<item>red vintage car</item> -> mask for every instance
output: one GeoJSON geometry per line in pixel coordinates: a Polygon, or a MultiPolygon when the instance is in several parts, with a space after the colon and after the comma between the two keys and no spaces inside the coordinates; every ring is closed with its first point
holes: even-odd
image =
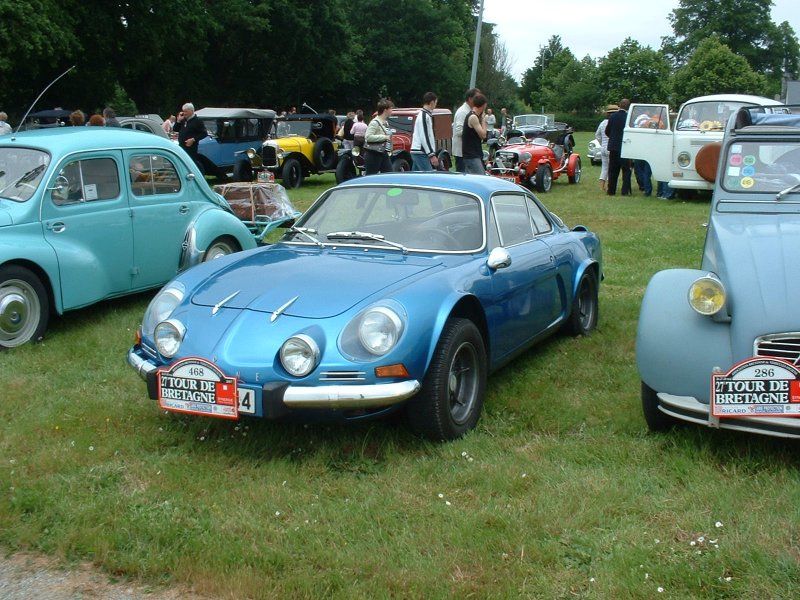
{"type": "Polygon", "coordinates": [[[568,178],[569,183],[579,183],[581,176],[581,162],[579,154],[571,152],[574,146],[573,130],[564,123],[556,123],[542,132],[536,137],[528,138],[521,132],[511,132],[511,136],[500,146],[487,166],[487,174],[512,181],[540,192],[549,192],[554,180],[565,174],[568,178]]]}

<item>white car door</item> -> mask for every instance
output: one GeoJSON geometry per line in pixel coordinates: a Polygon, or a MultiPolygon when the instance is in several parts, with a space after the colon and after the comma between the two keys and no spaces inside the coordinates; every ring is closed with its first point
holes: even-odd
{"type": "Polygon", "coordinates": [[[668,181],[672,180],[674,137],[670,122],[668,105],[644,104],[632,104],[629,109],[623,139],[621,154],[622,158],[646,160],[650,165],[655,181],[668,181]]]}

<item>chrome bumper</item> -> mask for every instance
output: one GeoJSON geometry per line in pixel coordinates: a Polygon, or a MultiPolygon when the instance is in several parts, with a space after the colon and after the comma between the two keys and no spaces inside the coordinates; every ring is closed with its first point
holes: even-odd
{"type": "Polygon", "coordinates": [[[699,402],[696,398],[688,396],[677,396],[660,392],[657,395],[659,402],[659,410],[674,418],[714,428],[734,430],[785,438],[800,438],[800,418],[792,417],[738,417],[719,418],[711,414],[710,405],[699,402]]]}
{"type": "MultiPolygon", "coordinates": [[[[405,381],[371,385],[350,385],[288,386],[284,389],[280,400],[285,407],[292,409],[349,409],[387,407],[401,402],[418,393],[421,388],[421,383],[415,379],[405,381]]],[[[157,367],[139,355],[132,347],[127,354],[127,363],[146,381],[148,376],[156,371],[157,367]]],[[[266,398],[262,401],[266,403],[266,398]]]]}

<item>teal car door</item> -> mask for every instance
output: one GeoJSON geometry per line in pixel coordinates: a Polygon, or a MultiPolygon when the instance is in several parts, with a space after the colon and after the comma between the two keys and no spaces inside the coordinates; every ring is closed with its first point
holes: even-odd
{"type": "Polygon", "coordinates": [[[558,291],[555,265],[550,247],[542,238],[529,211],[529,203],[534,204],[523,193],[498,195],[492,198],[492,221],[496,224],[501,244],[508,252],[511,258],[511,266],[495,271],[492,276],[497,318],[497,356],[501,357],[513,352],[547,329],[553,323],[556,310],[558,291]]]}
{"type": "Polygon", "coordinates": [[[132,225],[126,194],[121,191],[120,180],[121,152],[108,151],[68,157],[55,171],[48,185],[42,205],[42,226],[45,239],[53,248],[57,257],[61,281],[60,290],[64,310],[91,304],[105,298],[129,292],[131,288],[133,247],[132,225]]]}
{"type": "Polygon", "coordinates": [[[130,205],[132,214],[134,245],[133,255],[134,269],[134,288],[143,289],[162,285],[177,275],[185,235],[202,204],[202,199],[193,200],[194,192],[184,184],[179,171],[180,165],[174,156],[156,152],[127,152],[126,157],[128,172],[126,187],[130,189],[130,205]]]}

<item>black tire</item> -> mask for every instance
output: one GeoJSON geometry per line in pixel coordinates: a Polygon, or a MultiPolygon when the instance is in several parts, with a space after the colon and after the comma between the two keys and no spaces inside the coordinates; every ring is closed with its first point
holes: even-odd
{"type": "Polygon", "coordinates": [[[568,177],[569,184],[576,184],[580,182],[582,173],[581,162],[580,158],[577,158],[575,166],[574,174],[568,177]]]}
{"type": "Polygon", "coordinates": [[[397,157],[392,160],[392,167],[394,172],[406,172],[411,170],[411,166],[409,162],[405,158],[401,157],[397,157]]]}
{"type": "Polygon", "coordinates": [[[588,270],[582,276],[578,286],[567,325],[568,332],[574,335],[588,335],[596,328],[599,314],[598,288],[597,277],[593,271],[588,270]]]}
{"type": "Polygon", "coordinates": [[[248,161],[240,161],[234,164],[232,176],[233,180],[239,182],[250,182],[254,180],[252,168],[248,161]]]}
{"type": "Polygon", "coordinates": [[[331,140],[327,138],[319,138],[315,143],[313,149],[313,159],[318,170],[331,170],[336,167],[338,156],[331,140]]]}
{"type": "Polygon", "coordinates": [[[539,165],[535,175],[535,184],[537,192],[546,193],[550,191],[552,184],[552,171],[549,165],[539,165]]]}
{"type": "Polygon", "coordinates": [[[282,180],[285,188],[295,189],[301,187],[304,177],[304,175],[302,166],[298,160],[293,158],[289,158],[284,163],[282,170],[282,180]]]}
{"type": "Polygon", "coordinates": [[[674,418],[664,413],[658,408],[659,404],[656,391],[649,387],[642,380],[641,385],[641,394],[643,414],[649,430],[653,432],[666,431],[675,426],[677,422],[674,418]]]}
{"type": "Polygon", "coordinates": [[[457,439],[475,427],[480,417],[485,395],[487,375],[487,360],[482,336],[476,326],[468,319],[452,318],[446,323],[438,342],[420,392],[406,404],[406,417],[411,430],[425,438],[437,441],[457,439]]]}
{"type": "Polygon", "coordinates": [[[234,253],[240,250],[238,243],[228,238],[218,238],[211,243],[204,254],[203,262],[205,262],[234,253]]]}
{"type": "Polygon", "coordinates": [[[347,181],[357,176],[357,171],[355,165],[349,156],[344,156],[340,158],[336,167],[336,171],[335,176],[337,184],[347,181]]]}
{"type": "Polygon", "coordinates": [[[42,339],[49,320],[50,302],[46,289],[38,277],[28,269],[14,265],[0,267],[0,349],[16,347],[31,341],[38,341],[42,339]]]}

